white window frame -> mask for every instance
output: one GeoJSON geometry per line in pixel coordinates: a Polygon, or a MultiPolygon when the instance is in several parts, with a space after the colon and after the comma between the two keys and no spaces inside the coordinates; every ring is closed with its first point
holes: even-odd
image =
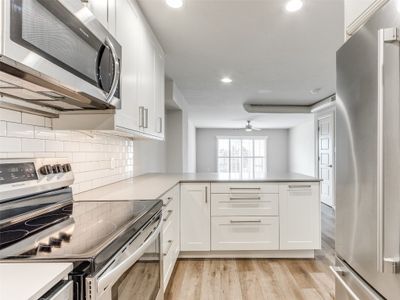
{"type": "MultiPolygon", "coordinates": [[[[268,164],[267,159],[268,152],[267,154],[268,144],[268,136],[216,136],[216,156],[217,172],[219,172],[218,167],[218,162],[219,158],[224,158],[229,159],[229,174],[231,174],[231,164],[230,162],[231,158],[240,158],[241,160],[241,167],[243,164],[243,158],[253,158],[253,177],[255,177],[254,159],[257,158],[264,158],[264,168],[265,172],[264,175],[268,174],[267,173],[267,168],[268,164]],[[241,145],[244,139],[251,140],[253,140],[253,155],[254,153],[254,140],[264,140],[265,142],[265,157],[259,156],[243,156],[242,145],[241,148],[241,156],[239,157],[232,157],[231,154],[231,144],[230,144],[232,139],[241,139],[241,145]],[[219,156],[218,151],[218,140],[220,140],[221,139],[228,139],[229,141],[229,156],[219,156]]],[[[243,176],[242,172],[241,171],[241,176],[243,176]]]]}

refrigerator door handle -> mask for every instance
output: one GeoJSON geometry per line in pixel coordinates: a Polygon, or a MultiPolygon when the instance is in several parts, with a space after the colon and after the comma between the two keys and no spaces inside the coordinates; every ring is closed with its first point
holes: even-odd
{"type": "MultiPolygon", "coordinates": [[[[392,44],[396,43],[400,47],[400,30],[397,28],[385,28],[378,31],[378,39],[379,43],[378,48],[378,104],[377,145],[377,242],[377,266],[378,272],[385,272],[385,264],[389,263],[391,266],[392,272],[399,269],[400,261],[394,263],[395,259],[385,258],[385,249],[385,241],[385,233],[388,229],[385,223],[387,222],[385,214],[385,202],[390,200],[385,199],[385,185],[384,181],[385,173],[385,152],[388,152],[384,149],[385,141],[384,132],[388,130],[385,126],[385,97],[390,98],[386,95],[385,88],[388,89],[388,82],[385,83],[385,73],[390,66],[388,64],[385,69],[385,48],[387,44],[392,44]]],[[[400,253],[392,253],[388,256],[400,256],[400,253]]]]}

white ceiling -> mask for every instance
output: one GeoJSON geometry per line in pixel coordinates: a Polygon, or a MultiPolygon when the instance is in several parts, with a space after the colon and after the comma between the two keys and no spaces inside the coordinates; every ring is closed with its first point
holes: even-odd
{"type": "Polygon", "coordinates": [[[165,0],[137,0],[166,52],[166,75],[174,80],[190,105],[191,117],[197,127],[243,127],[246,119],[255,119],[254,125],[265,128],[289,128],[300,123],[307,117],[303,115],[255,115],[245,112],[242,105],[249,102],[282,105],[311,104],[335,92],[335,52],[343,42],[344,30],[344,15],[343,0],[305,0],[302,10],[289,14],[284,8],[286,0],[184,0],[184,6],[179,9],[172,9],[165,4],[165,0]],[[230,76],[233,80],[233,84],[223,84],[219,81],[222,76],[230,76]],[[321,88],[321,92],[315,96],[309,92],[316,88],[321,88]]]}

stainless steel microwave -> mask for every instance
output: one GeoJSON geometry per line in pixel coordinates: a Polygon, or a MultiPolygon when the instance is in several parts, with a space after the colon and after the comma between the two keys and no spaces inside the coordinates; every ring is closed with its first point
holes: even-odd
{"type": "Polygon", "coordinates": [[[61,111],[120,108],[120,85],[121,47],[116,40],[80,0],[6,0],[0,2],[0,22],[1,26],[0,37],[0,94],[2,94],[61,111]]]}

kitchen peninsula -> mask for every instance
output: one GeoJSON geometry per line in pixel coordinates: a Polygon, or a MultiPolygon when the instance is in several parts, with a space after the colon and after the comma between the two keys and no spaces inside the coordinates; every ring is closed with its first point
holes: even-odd
{"type": "Polygon", "coordinates": [[[156,173],[139,176],[76,195],[74,201],[131,200],[162,199],[164,204],[163,211],[163,241],[162,249],[164,256],[164,287],[166,287],[178,257],[214,258],[241,257],[305,258],[314,258],[314,250],[321,249],[320,202],[320,179],[293,173],[281,174],[272,174],[256,178],[241,178],[215,173],[171,174],[156,173]]]}

